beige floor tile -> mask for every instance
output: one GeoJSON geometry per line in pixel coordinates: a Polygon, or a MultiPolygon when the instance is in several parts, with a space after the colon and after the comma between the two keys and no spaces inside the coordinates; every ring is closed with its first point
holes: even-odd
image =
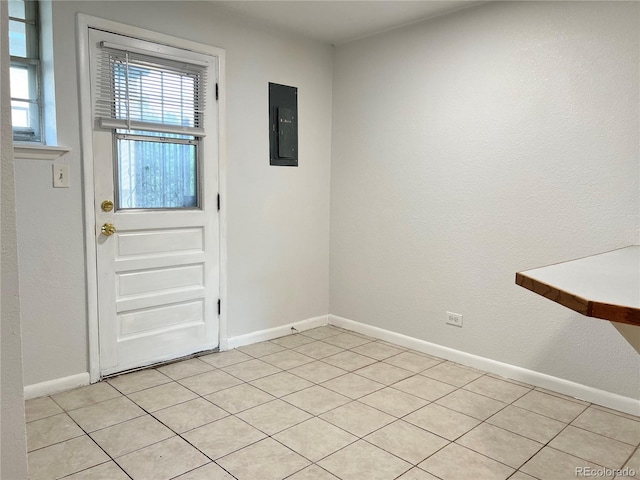
{"type": "Polygon", "coordinates": [[[364,439],[373,444],[415,465],[424,460],[451,442],[402,420],[398,420],[380,429],[365,437],[364,439]]]}
{"type": "Polygon", "coordinates": [[[288,370],[314,361],[314,359],[293,350],[286,350],[284,351],[275,353],[261,357],[261,360],[284,370],[288,370]]]}
{"type": "Polygon", "coordinates": [[[483,423],[470,431],[455,442],[459,444],[493,459],[517,469],[528,460],[545,445],[486,423],[483,423]]]}
{"type": "Polygon", "coordinates": [[[208,458],[180,437],[173,437],[168,439],[120,457],[115,461],[135,480],[168,480],[210,462],[208,458]]]}
{"type": "Polygon", "coordinates": [[[630,419],[589,407],[572,422],[572,425],[630,444],[636,447],[640,442],[640,421],[630,419]]]}
{"type": "Polygon", "coordinates": [[[122,375],[108,379],[108,383],[117,389],[122,393],[126,395],[142,390],[171,382],[170,378],[154,369],[147,369],[122,375]]]}
{"type": "Polygon", "coordinates": [[[281,369],[257,359],[252,360],[232,365],[224,368],[224,371],[246,382],[277,373],[281,371],[281,369]]]}
{"type": "Polygon", "coordinates": [[[353,373],[350,373],[322,383],[322,386],[353,399],[356,399],[386,387],[384,384],[375,381],[353,373]]]}
{"type": "Polygon", "coordinates": [[[576,403],[587,407],[591,404],[589,402],[567,395],[551,390],[546,389],[541,387],[535,387],[535,390],[544,393],[576,403]]]}
{"type": "Polygon", "coordinates": [[[76,438],[31,452],[28,457],[29,480],[49,480],[81,471],[102,463],[109,461],[109,458],[87,435],[76,438]]]}
{"type": "Polygon", "coordinates": [[[444,480],[476,479],[489,480],[503,480],[509,477],[514,471],[513,469],[473,451],[459,445],[452,443],[447,446],[418,465],[418,467],[444,480]]]}
{"type": "Polygon", "coordinates": [[[345,351],[325,358],[324,357],[323,361],[347,371],[353,371],[376,362],[376,360],[356,353],[351,351],[345,351]]]}
{"type": "Polygon", "coordinates": [[[206,454],[209,458],[216,459],[254,443],[266,437],[265,434],[246,423],[240,420],[234,416],[230,416],[190,431],[182,435],[185,439],[201,451],[206,454]]]}
{"type": "Polygon", "coordinates": [[[281,372],[273,375],[267,376],[250,382],[250,384],[276,397],[281,397],[309,387],[314,384],[288,372],[281,372]]]}
{"type": "Polygon", "coordinates": [[[236,415],[241,419],[269,435],[274,434],[306,420],[312,416],[310,414],[281,400],[278,399],[242,412],[236,415]]]}
{"type": "Polygon", "coordinates": [[[204,362],[197,358],[193,358],[168,364],[157,368],[159,372],[175,380],[177,380],[206,372],[211,370],[215,367],[205,362],[204,362]]]}
{"type": "Polygon", "coordinates": [[[319,327],[301,332],[302,335],[307,336],[316,340],[320,340],[342,333],[342,331],[333,327],[329,326],[322,326],[324,327],[319,327]]]}
{"type": "Polygon", "coordinates": [[[640,421],[640,416],[638,415],[634,415],[623,412],[605,407],[595,404],[591,404],[591,408],[597,409],[608,413],[624,417],[625,418],[632,419],[630,420],[640,421]]]}
{"type": "Polygon", "coordinates": [[[437,359],[411,352],[406,351],[387,359],[383,362],[417,373],[421,372],[442,362],[442,360],[437,359]]]}
{"type": "Polygon", "coordinates": [[[353,348],[352,351],[375,359],[380,361],[398,354],[403,352],[401,349],[385,344],[378,342],[371,342],[366,344],[358,346],[353,348]]]}
{"type": "Polygon", "coordinates": [[[67,477],[64,477],[64,480],[130,480],[130,478],[115,462],[111,461],[79,472],[67,477]]]}
{"type": "MultiPolygon", "coordinates": [[[[203,396],[228,388],[241,384],[243,381],[221,370],[213,370],[207,372],[181,379],[179,383],[199,395],[203,396]]],[[[245,362],[226,368],[231,368],[251,362],[245,362]]]]}
{"type": "Polygon", "coordinates": [[[337,476],[342,480],[393,480],[411,468],[410,464],[367,442],[360,440],[320,461],[318,465],[337,476]]]}
{"type": "MultiPolygon", "coordinates": [[[[357,336],[362,337],[360,338],[366,339],[370,341],[380,341],[379,339],[365,334],[360,332],[345,329],[344,332],[357,336]]],[[[390,346],[396,346],[396,345],[389,342],[383,342],[390,346]]]]}
{"type": "Polygon", "coordinates": [[[306,421],[279,433],[273,437],[275,439],[311,461],[316,462],[342,448],[358,439],[357,437],[319,418],[312,418],[306,421]]]}
{"type": "Polygon", "coordinates": [[[482,376],[484,372],[480,372],[474,369],[450,362],[443,362],[422,372],[420,374],[458,387],[461,387],[482,376]]]}
{"type": "Polygon", "coordinates": [[[106,428],[92,433],[91,436],[98,444],[104,450],[113,458],[124,455],[158,442],[169,438],[175,435],[171,430],[149,415],[141,417],[106,428]]]}
{"type": "Polygon", "coordinates": [[[423,399],[398,390],[392,387],[387,387],[358,399],[360,402],[375,408],[396,417],[401,417],[410,413],[426,405],[428,402],[423,399]]]}
{"type": "Polygon", "coordinates": [[[485,375],[464,386],[463,388],[472,392],[486,396],[505,403],[511,403],[532,390],[509,382],[504,381],[485,375]]]}
{"type": "Polygon", "coordinates": [[[68,413],[80,427],[87,432],[91,432],[125,421],[144,415],[145,413],[140,407],[126,397],[122,396],[104,402],[70,411],[68,413]]]}
{"type": "Polygon", "coordinates": [[[259,405],[275,399],[275,397],[249,384],[242,384],[234,387],[219,391],[205,397],[206,399],[230,413],[235,414],[242,411],[259,405]]]}
{"type": "MultiPolygon", "coordinates": [[[[591,468],[596,470],[602,468],[592,463],[546,446],[524,465],[519,469],[523,472],[541,480],[575,480],[577,476],[576,471],[577,468],[591,468]]],[[[597,477],[600,478],[612,478],[610,477],[597,477]]]]}
{"type": "Polygon", "coordinates": [[[355,401],[330,411],[320,416],[324,420],[357,436],[362,437],[394,421],[394,417],[361,403],[355,401]]]}
{"type": "Polygon", "coordinates": [[[314,341],[314,342],[303,345],[295,348],[294,350],[299,353],[306,355],[315,359],[320,359],[345,351],[341,348],[321,341],[314,341]]]}
{"type": "MultiPolygon", "coordinates": [[[[623,470],[627,469],[626,470],[627,478],[629,478],[630,471],[633,470],[636,474],[630,477],[633,479],[640,480],[640,449],[636,449],[636,450],[629,460],[624,464],[623,470]]],[[[625,476],[620,476],[621,480],[625,476]]]]}
{"type": "Polygon", "coordinates": [[[183,433],[219,419],[226,417],[228,413],[217,406],[202,398],[197,398],[152,413],[155,417],[174,431],[178,433],[183,433]]]}
{"type": "Polygon", "coordinates": [[[52,396],[52,399],[65,410],[72,410],[91,405],[121,396],[121,393],[106,382],[100,382],[95,384],[61,393],[52,396]]]}
{"type": "MultiPolygon", "coordinates": [[[[407,348],[393,342],[383,341],[385,340],[376,339],[377,342],[385,345],[393,347],[399,349],[403,351],[408,351],[411,350],[407,348]]],[[[421,353],[419,352],[413,351],[413,353],[421,353]]]]}
{"type": "Polygon", "coordinates": [[[271,340],[271,342],[281,346],[289,349],[293,349],[300,346],[309,343],[311,343],[315,340],[301,334],[291,334],[271,340]]]}
{"type": "Polygon", "coordinates": [[[381,362],[377,362],[377,363],[364,367],[354,372],[359,375],[370,379],[388,386],[414,375],[414,373],[396,366],[381,362]]]}
{"type": "Polygon", "coordinates": [[[585,405],[580,404],[535,390],[528,393],[513,403],[514,405],[551,418],[567,423],[572,421],[587,408],[585,405]]]}
{"type": "Polygon", "coordinates": [[[439,480],[438,478],[425,471],[415,467],[410,470],[398,478],[397,480],[439,480]]]}
{"type": "Polygon", "coordinates": [[[26,424],[27,444],[28,451],[36,450],[50,445],[68,440],[86,434],[65,412],[60,414],[44,418],[26,424]]]}
{"type": "Polygon", "coordinates": [[[62,408],[57,404],[48,396],[47,396],[37,398],[28,400],[25,401],[25,409],[26,421],[30,422],[55,415],[63,412],[62,408]]]}
{"type": "Polygon", "coordinates": [[[309,465],[309,461],[272,439],[267,438],[218,460],[217,462],[239,480],[280,480],[304,468],[309,465]]]}
{"type": "Polygon", "coordinates": [[[168,384],[158,386],[130,394],[129,398],[135,402],[147,411],[152,412],[180,403],[196,398],[196,394],[179,384],[173,382],[168,384]]]}
{"type": "Polygon", "coordinates": [[[287,480],[340,480],[330,473],[320,467],[316,465],[312,465],[304,469],[287,478],[287,480]]]}
{"type": "Polygon", "coordinates": [[[345,370],[321,361],[315,361],[290,370],[290,372],[313,383],[321,383],[347,373],[345,370]]]}
{"type": "Polygon", "coordinates": [[[532,389],[535,388],[531,385],[514,379],[501,376],[496,374],[490,373],[486,373],[487,376],[503,381],[504,381],[518,385],[524,387],[528,389],[532,389]]]}
{"type": "Polygon", "coordinates": [[[285,350],[285,348],[277,344],[273,343],[269,341],[265,341],[240,347],[238,347],[238,350],[250,356],[255,358],[285,350]]]}
{"type": "Polygon", "coordinates": [[[324,341],[331,344],[341,348],[350,349],[370,342],[370,340],[366,338],[356,335],[349,333],[341,333],[337,335],[329,337],[323,340],[324,341]]]}
{"type": "Polygon", "coordinates": [[[622,466],[633,452],[634,447],[610,438],[571,426],[569,426],[550,442],[549,446],[553,448],[605,467],[614,468],[618,468],[622,466]]]}
{"type": "Polygon", "coordinates": [[[319,415],[351,401],[349,398],[321,386],[314,386],[307,389],[296,392],[290,395],[282,397],[283,400],[313,415],[319,415]]]}
{"type": "Polygon", "coordinates": [[[393,388],[424,399],[430,401],[434,401],[456,390],[456,387],[443,382],[419,375],[415,375],[399,382],[393,385],[393,388]]]}
{"type": "Polygon", "coordinates": [[[449,440],[454,440],[467,432],[479,424],[479,420],[434,404],[430,404],[404,417],[404,420],[449,440]]]}
{"type": "Polygon", "coordinates": [[[440,405],[464,414],[481,420],[485,420],[506,406],[506,404],[462,389],[459,389],[437,400],[436,403],[440,405]]]}
{"type": "Polygon", "coordinates": [[[231,475],[215,463],[212,462],[175,478],[174,480],[236,480],[231,475]]]}
{"type": "Polygon", "coordinates": [[[252,360],[250,359],[254,358],[236,349],[225,351],[197,357],[201,360],[217,368],[221,368],[245,361],[252,360]]]}
{"type": "Polygon", "coordinates": [[[563,429],[567,426],[565,423],[510,405],[505,408],[486,420],[490,424],[497,426],[541,443],[547,443],[563,429]]]}
{"type": "Polygon", "coordinates": [[[537,480],[533,477],[522,472],[518,471],[512,475],[509,479],[510,480],[537,480]]]}

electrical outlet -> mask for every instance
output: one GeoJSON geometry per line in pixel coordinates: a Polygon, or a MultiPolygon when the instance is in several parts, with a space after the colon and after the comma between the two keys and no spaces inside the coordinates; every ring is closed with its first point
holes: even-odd
{"type": "Polygon", "coordinates": [[[455,313],[446,311],[446,324],[453,325],[458,327],[462,327],[463,325],[463,316],[460,314],[455,313]]]}

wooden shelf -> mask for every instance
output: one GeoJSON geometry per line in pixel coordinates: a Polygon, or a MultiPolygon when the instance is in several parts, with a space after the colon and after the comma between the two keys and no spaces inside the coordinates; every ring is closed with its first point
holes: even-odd
{"type": "Polygon", "coordinates": [[[586,316],[617,322],[640,326],[640,244],[613,251],[570,261],[516,273],[516,283],[523,287],[586,316]]]}

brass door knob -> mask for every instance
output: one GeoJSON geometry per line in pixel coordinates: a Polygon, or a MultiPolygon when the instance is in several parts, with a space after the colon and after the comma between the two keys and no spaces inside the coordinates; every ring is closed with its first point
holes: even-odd
{"type": "Polygon", "coordinates": [[[109,200],[105,200],[101,203],[101,207],[104,212],[109,212],[113,210],[114,206],[113,202],[109,200]]]}
{"type": "Polygon", "coordinates": [[[114,234],[116,230],[115,226],[111,223],[106,223],[102,225],[101,230],[102,234],[106,236],[110,236],[114,234]]]}

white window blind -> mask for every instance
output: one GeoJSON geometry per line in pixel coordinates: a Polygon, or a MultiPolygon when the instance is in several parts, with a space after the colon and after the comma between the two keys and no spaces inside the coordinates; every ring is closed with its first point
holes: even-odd
{"type": "Polygon", "coordinates": [[[112,128],[204,136],[205,89],[207,82],[207,64],[168,55],[157,56],[153,53],[102,42],[96,72],[95,114],[102,128],[112,128]]]}

